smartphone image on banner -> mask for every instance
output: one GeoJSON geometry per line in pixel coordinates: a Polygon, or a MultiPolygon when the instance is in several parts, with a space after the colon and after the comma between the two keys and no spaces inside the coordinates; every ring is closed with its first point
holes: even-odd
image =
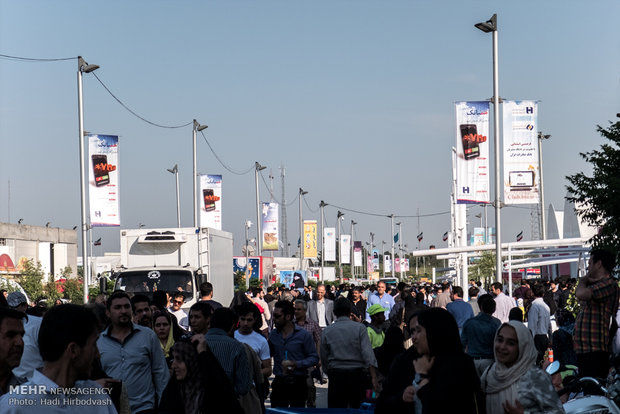
{"type": "Polygon", "coordinates": [[[531,189],[534,185],[534,171],[509,171],[509,185],[512,190],[527,190],[531,189]]]}
{"type": "Polygon", "coordinates": [[[203,195],[205,210],[208,211],[214,211],[216,207],[215,202],[216,199],[214,195],[214,190],[212,189],[203,189],[203,195]]]}
{"type": "Polygon", "coordinates": [[[92,160],[94,176],[95,184],[97,187],[106,185],[110,183],[109,173],[107,169],[107,155],[103,154],[96,154],[91,156],[92,160]]]}
{"type": "Polygon", "coordinates": [[[475,138],[477,135],[477,126],[474,124],[461,124],[460,127],[464,156],[465,160],[475,158],[480,156],[480,150],[479,145],[475,138]]]}

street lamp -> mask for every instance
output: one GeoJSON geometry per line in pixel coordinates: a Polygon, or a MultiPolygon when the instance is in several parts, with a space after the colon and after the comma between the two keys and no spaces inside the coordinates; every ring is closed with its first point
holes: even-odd
{"type": "Polygon", "coordinates": [[[304,195],[308,194],[308,192],[303,190],[302,188],[299,188],[299,210],[300,232],[300,270],[304,270],[303,269],[304,250],[303,227],[302,200],[304,195]]]}
{"type": "Polygon", "coordinates": [[[84,278],[83,283],[83,297],[84,303],[88,303],[88,289],[90,274],[89,275],[90,267],[88,261],[88,255],[87,250],[88,246],[87,239],[87,233],[88,229],[86,207],[86,180],[85,161],[84,138],[83,103],[82,78],[82,73],[91,73],[100,67],[97,65],[89,64],[80,56],[78,56],[77,84],[78,90],[78,106],[79,140],[80,172],[81,204],[81,230],[83,269],[84,278]]]}
{"type": "Polygon", "coordinates": [[[249,280],[251,275],[249,273],[249,230],[252,224],[252,222],[248,220],[246,220],[244,224],[245,230],[245,245],[246,267],[246,273],[245,271],[246,277],[246,291],[249,290],[249,280]]]}
{"type": "Polygon", "coordinates": [[[342,254],[341,237],[342,231],[341,226],[342,218],[345,214],[340,211],[337,212],[338,230],[338,266],[340,274],[340,281],[342,284],[343,280],[342,259],[342,254]]]}
{"type": "Polygon", "coordinates": [[[324,236],[324,207],[329,205],[322,200],[320,202],[320,209],[321,231],[321,266],[320,279],[322,283],[323,281],[324,263],[325,249],[324,245],[325,241],[324,236]]]}
{"type": "Polygon", "coordinates": [[[395,254],[394,233],[394,214],[390,214],[392,215],[388,216],[390,219],[392,245],[391,252],[391,269],[392,277],[395,277],[395,260],[394,262],[395,256],[394,258],[395,254]]]}
{"type": "Polygon", "coordinates": [[[500,211],[501,207],[500,194],[500,161],[499,112],[499,85],[498,62],[498,39],[497,16],[495,13],[488,21],[475,24],[475,27],[486,33],[492,33],[493,63],[493,97],[492,99],[494,107],[494,122],[495,182],[495,203],[494,201],[495,213],[496,241],[496,272],[497,270],[496,280],[501,283],[502,281],[502,268],[501,231],[501,226],[500,211]]]}
{"type": "Polygon", "coordinates": [[[198,225],[198,213],[197,206],[198,202],[197,191],[197,173],[196,140],[196,131],[202,131],[209,127],[206,125],[200,125],[194,118],[193,123],[192,133],[193,139],[193,217],[193,225],[195,229],[198,225]]]}
{"type": "Polygon", "coordinates": [[[179,181],[178,168],[178,164],[174,164],[176,165],[171,169],[167,169],[167,171],[175,175],[176,183],[176,189],[177,211],[177,225],[179,229],[181,227],[180,214],[180,208],[179,187],[179,181]]]}
{"type": "Polygon", "coordinates": [[[403,279],[403,268],[402,247],[402,222],[399,222],[395,224],[399,227],[399,237],[398,241],[399,245],[399,258],[400,276],[401,282],[403,279]]]}
{"type": "Polygon", "coordinates": [[[539,131],[538,134],[538,144],[539,166],[539,174],[540,196],[541,226],[541,232],[542,240],[546,240],[546,226],[545,205],[544,192],[543,169],[542,142],[544,139],[548,139],[552,136],[550,134],[546,134],[546,135],[539,131]]]}
{"type": "Polygon", "coordinates": [[[354,231],[354,226],[358,223],[353,220],[351,220],[351,277],[353,278],[355,274],[355,265],[354,267],[355,261],[355,253],[354,246],[355,242],[354,231]]]}
{"type": "Polygon", "coordinates": [[[257,229],[257,235],[258,245],[257,243],[258,256],[261,256],[262,252],[262,243],[261,224],[262,222],[260,214],[260,205],[259,190],[259,186],[258,179],[259,171],[264,170],[266,167],[255,161],[255,179],[256,201],[256,209],[257,223],[256,221],[257,229]]]}

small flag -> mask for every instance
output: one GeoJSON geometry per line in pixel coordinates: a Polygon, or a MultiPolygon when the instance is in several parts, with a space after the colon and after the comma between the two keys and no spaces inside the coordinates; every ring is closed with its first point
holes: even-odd
{"type": "Polygon", "coordinates": [[[397,243],[399,239],[399,235],[398,233],[394,235],[394,243],[397,243]]]}
{"type": "Polygon", "coordinates": [[[418,234],[417,238],[418,242],[421,242],[423,238],[423,232],[419,233],[421,234],[418,234]]]}
{"type": "Polygon", "coordinates": [[[448,240],[448,232],[445,232],[443,235],[443,240],[444,242],[448,240]]]}
{"type": "Polygon", "coordinates": [[[523,231],[522,231],[518,233],[516,237],[517,242],[518,241],[521,241],[523,238],[523,231]]]}
{"type": "Polygon", "coordinates": [[[93,243],[94,246],[100,246],[102,243],[102,239],[100,238],[95,241],[93,243]]]}

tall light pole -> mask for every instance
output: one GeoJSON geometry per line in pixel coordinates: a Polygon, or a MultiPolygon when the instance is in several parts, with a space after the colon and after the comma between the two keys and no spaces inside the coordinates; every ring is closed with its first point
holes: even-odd
{"type": "Polygon", "coordinates": [[[302,206],[303,196],[309,192],[305,191],[301,188],[299,188],[299,210],[300,232],[300,239],[299,237],[300,243],[300,270],[303,270],[303,264],[304,254],[303,250],[304,246],[303,233],[303,219],[302,206]]]}
{"type": "Polygon", "coordinates": [[[87,234],[88,228],[86,208],[86,178],[85,161],[84,138],[83,103],[82,78],[82,74],[92,72],[100,67],[97,65],[90,65],[80,56],[78,56],[77,84],[78,90],[78,106],[79,140],[80,171],[81,205],[81,230],[83,269],[83,297],[84,303],[88,303],[88,290],[90,275],[90,270],[88,254],[88,247],[87,234]]]}
{"type": "Polygon", "coordinates": [[[259,188],[259,184],[258,179],[259,171],[263,170],[267,167],[261,165],[257,162],[255,162],[255,179],[256,201],[256,212],[257,220],[256,224],[257,230],[257,248],[258,256],[262,256],[262,239],[261,228],[262,220],[260,214],[260,207],[259,188]]]}
{"type": "Polygon", "coordinates": [[[391,235],[392,246],[391,251],[391,269],[392,277],[395,277],[395,263],[394,258],[395,260],[395,255],[394,232],[394,213],[387,217],[390,217],[391,235]]]}
{"type": "Polygon", "coordinates": [[[198,203],[197,190],[197,156],[196,135],[197,131],[201,131],[209,127],[206,125],[200,125],[194,118],[193,123],[192,133],[193,139],[193,225],[195,229],[198,225],[198,211],[197,207],[198,203]]]}
{"type": "MultiPolygon", "coordinates": [[[[372,232],[370,232],[370,245],[369,256],[371,256],[371,260],[373,264],[372,269],[373,273],[374,271],[374,256],[373,252],[374,238],[375,234],[372,232]]],[[[369,275],[368,279],[370,277],[369,275]]]]}
{"type": "Polygon", "coordinates": [[[324,241],[325,243],[324,236],[324,207],[329,205],[322,200],[320,202],[320,217],[321,225],[320,223],[321,229],[321,264],[320,281],[323,282],[324,264],[324,258],[325,252],[324,241]]]}
{"type": "Polygon", "coordinates": [[[345,214],[340,211],[337,212],[338,230],[338,267],[340,275],[339,276],[341,284],[343,281],[342,258],[342,253],[341,238],[342,230],[341,226],[342,218],[345,214]]]}
{"type": "Polygon", "coordinates": [[[494,204],[495,210],[496,244],[496,272],[497,270],[496,280],[501,283],[503,279],[502,274],[503,269],[502,264],[501,235],[501,226],[500,211],[501,207],[500,194],[500,147],[499,124],[499,82],[498,59],[498,39],[497,16],[495,13],[488,21],[475,24],[475,27],[486,33],[492,33],[493,63],[493,97],[492,99],[494,107],[494,125],[495,181],[495,200],[494,204]]]}
{"type": "Polygon", "coordinates": [[[385,241],[380,242],[382,243],[381,255],[381,259],[383,262],[383,277],[385,277],[386,273],[385,266],[386,268],[385,257],[385,252],[384,247],[386,243],[385,241]]]}
{"type": "Polygon", "coordinates": [[[544,189],[543,170],[542,141],[551,137],[552,136],[548,134],[546,135],[539,131],[538,134],[538,144],[539,166],[539,175],[540,197],[540,202],[541,220],[540,220],[542,240],[546,240],[546,223],[545,208],[544,189]]]}
{"type": "Polygon", "coordinates": [[[180,213],[179,182],[178,168],[178,164],[174,164],[176,165],[171,169],[167,169],[167,171],[175,175],[176,181],[176,190],[177,210],[177,225],[179,229],[181,226],[180,213]]]}
{"type": "Polygon", "coordinates": [[[399,241],[398,239],[399,247],[399,252],[400,276],[401,282],[403,279],[403,266],[404,268],[402,253],[402,236],[401,231],[402,233],[402,227],[401,229],[402,222],[399,222],[395,224],[399,227],[399,241]]]}
{"type": "Polygon", "coordinates": [[[251,220],[246,220],[244,224],[245,230],[245,245],[246,267],[246,273],[245,271],[246,277],[246,290],[249,290],[249,282],[251,274],[249,272],[249,230],[252,224],[251,220]]]}
{"type": "Polygon", "coordinates": [[[355,265],[354,267],[355,261],[355,252],[354,247],[355,241],[354,232],[354,228],[357,223],[353,220],[351,220],[351,277],[353,278],[355,274],[355,265]]]}

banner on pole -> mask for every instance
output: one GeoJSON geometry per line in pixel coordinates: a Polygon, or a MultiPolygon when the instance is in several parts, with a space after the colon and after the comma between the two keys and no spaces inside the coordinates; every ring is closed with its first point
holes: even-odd
{"type": "Polygon", "coordinates": [[[222,190],[222,175],[200,175],[200,190],[199,194],[200,204],[200,227],[206,227],[213,228],[218,230],[222,230],[221,206],[222,190]]]}
{"type": "Polygon", "coordinates": [[[350,254],[351,246],[351,235],[347,235],[341,234],[340,237],[340,264],[350,264],[351,260],[350,254]]]}
{"type": "Polygon", "coordinates": [[[504,183],[504,204],[539,204],[539,171],[537,125],[537,102],[531,101],[504,101],[503,106],[503,147],[504,167],[503,171],[504,183]]]}
{"type": "Polygon", "coordinates": [[[324,228],[324,241],[325,245],[323,254],[325,255],[324,260],[327,261],[336,261],[336,245],[335,228],[328,227],[330,228],[324,228]]]}
{"type": "Polygon", "coordinates": [[[316,259],[318,257],[317,252],[317,220],[304,220],[304,242],[303,246],[304,250],[304,258],[312,258],[316,259]]]}
{"type": "Polygon", "coordinates": [[[356,266],[362,266],[362,242],[360,241],[354,241],[353,249],[354,251],[354,258],[353,256],[354,261],[353,265],[356,266]]]}
{"type": "Polygon", "coordinates": [[[379,260],[379,252],[377,249],[373,249],[372,253],[373,257],[373,271],[377,271],[380,269],[379,260]]]}
{"type": "Polygon", "coordinates": [[[278,215],[279,207],[278,203],[272,202],[262,202],[262,251],[275,251],[279,250],[279,228],[278,215]]]}
{"type": "Polygon", "coordinates": [[[373,257],[372,255],[368,255],[367,257],[367,261],[366,265],[367,269],[367,273],[369,274],[373,272],[374,272],[374,268],[373,257]]]}
{"type": "Polygon", "coordinates": [[[489,187],[489,102],[481,101],[477,102],[455,102],[456,120],[456,170],[457,204],[470,204],[489,203],[490,199],[489,187]]]}
{"type": "Polygon", "coordinates": [[[119,181],[118,136],[89,134],[87,135],[89,144],[89,198],[90,222],[92,227],[120,226],[119,203],[119,181]]]}
{"type": "Polygon", "coordinates": [[[384,274],[390,272],[391,272],[392,268],[391,257],[390,255],[384,255],[384,274]]]}

